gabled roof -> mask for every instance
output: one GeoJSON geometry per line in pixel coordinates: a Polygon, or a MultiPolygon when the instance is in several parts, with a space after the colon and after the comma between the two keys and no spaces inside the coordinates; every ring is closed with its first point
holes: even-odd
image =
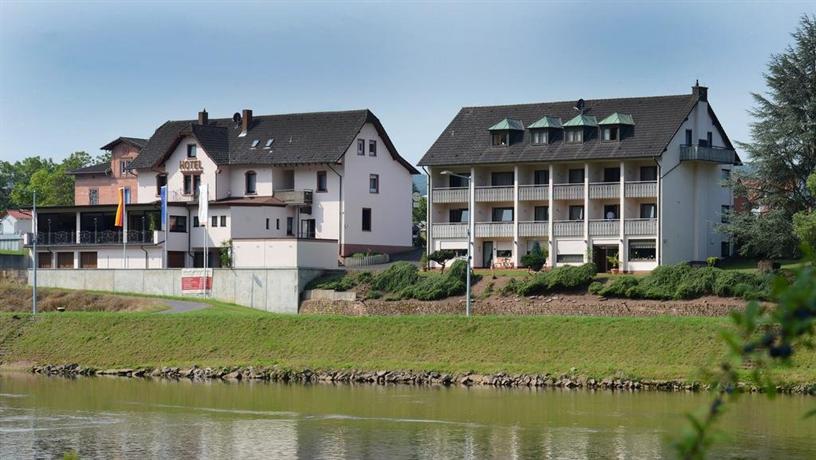
{"type": "Polygon", "coordinates": [[[104,150],[112,150],[117,144],[123,143],[130,144],[138,149],[142,149],[146,145],[148,140],[146,139],[131,137],[119,137],[99,149],[104,150]]]}
{"type": "Polygon", "coordinates": [[[585,126],[594,127],[598,126],[597,118],[596,117],[583,114],[579,114],[573,118],[563,124],[563,127],[580,127],[585,126]]]}
{"type": "Polygon", "coordinates": [[[624,114],[617,112],[615,112],[597,123],[600,125],[635,125],[633,118],[630,114],[624,114]]]}
{"type": "Polygon", "coordinates": [[[106,162],[72,170],[66,173],[72,175],[93,174],[107,174],[110,170],[110,162],[106,162]]]}
{"type": "Polygon", "coordinates": [[[524,127],[522,122],[518,120],[506,118],[499,122],[489,128],[490,131],[499,130],[514,130],[523,131],[524,127]]]}
{"type": "Polygon", "coordinates": [[[487,163],[505,163],[622,158],[652,157],[660,156],[697,102],[697,96],[690,94],[680,95],[590,100],[585,101],[584,111],[585,115],[603,119],[615,113],[629,114],[639,122],[630,135],[625,137],[619,142],[602,142],[597,138],[592,138],[581,144],[569,144],[560,140],[547,144],[532,144],[529,139],[530,133],[525,131],[523,140],[500,149],[491,147],[491,140],[485,128],[494,124],[495,120],[507,117],[519,120],[524,123],[532,123],[541,119],[542,114],[568,120],[575,116],[574,101],[462,108],[419,162],[423,166],[487,163]]]}
{"type": "Polygon", "coordinates": [[[132,164],[133,168],[155,168],[161,165],[184,137],[193,136],[215,163],[221,165],[287,165],[336,163],[340,161],[366,123],[372,123],[395,160],[399,162],[412,174],[418,174],[415,168],[399,155],[378,118],[370,110],[304,113],[253,116],[246,134],[241,136],[241,124],[229,119],[213,119],[203,126],[196,120],[167,121],[158,128],[132,164]],[[263,148],[270,137],[275,140],[269,149],[263,148]],[[254,140],[260,141],[255,149],[251,147],[254,140]]]}
{"type": "Polygon", "coordinates": [[[31,220],[32,216],[30,210],[18,209],[8,209],[0,213],[0,218],[7,216],[11,216],[18,220],[31,220]]]}
{"type": "Polygon", "coordinates": [[[527,127],[531,129],[542,128],[563,128],[561,118],[557,117],[544,116],[544,117],[533,123],[527,127]]]}

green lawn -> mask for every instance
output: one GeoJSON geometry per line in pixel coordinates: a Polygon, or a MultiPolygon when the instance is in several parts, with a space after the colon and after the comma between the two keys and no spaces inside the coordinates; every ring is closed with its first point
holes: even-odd
{"type": "MultiPolygon", "coordinates": [[[[724,349],[718,333],[729,324],[726,318],[661,317],[647,318],[576,317],[481,317],[469,318],[448,316],[382,317],[296,316],[269,314],[216,302],[207,310],[174,315],[139,313],[49,313],[36,316],[0,314],[0,348],[5,362],[70,363],[99,367],[142,366],[174,366],[278,365],[289,368],[420,370],[528,373],[565,373],[575,366],[580,374],[600,378],[612,376],[661,379],[694,378],[701,367],[714,365],[724,349]]],[[[816,382],[816,351],[797,355],[798,364],[785,370],[781,380],[788,382],[816,382]]]]}
{"type": "MultiPolygon", "coordinates": [[[[738,258],[730,258],[722,261],[720,267],[725,270],[733,270],[743,272],[756,272],[758,259],[752,259],[738,258]]],[[[797,259],[784,259],[778,261],[781,265],[781,269],[793,269],[801,266],[803,262],[797,259]]]]}

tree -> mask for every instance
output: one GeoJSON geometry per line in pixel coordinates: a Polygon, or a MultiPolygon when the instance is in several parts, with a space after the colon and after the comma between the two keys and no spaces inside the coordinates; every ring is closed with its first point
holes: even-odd
{"type": "Polygon", "coordinates": [[[524,254],[521,258],[521,262],[530,269],[534,271],[540,271],[546,262],[547,254],[548,251],[542,249],[538,241],[535,241],[530,253],[524,254]]]}
{"type": "Polygon", "coordinates": [[[456,256],[455,252],[451,250],[443,250],[445,249],[432,252],[428,257],[429,260],[435,262],[441,266],[441,271],[443,274],[447,262],[452,259],[456,256]]]}
{"type": "Polygon", "coordinates": [[[413,223],[418,224],[426,221],[427,217],[427,197],[420,197],[419,201],[416,203],[412,209],[412,213],[413,223]]]}
{"type": "Polygon", "coordinates": [[[718,226],[719,230],[732,236],[738,253],[745,257],[765,259],[778,259],[792,256],[795,252],[797,240],[793,232],[793,225],[790,217],[784,209],[773,209],[767,212],[755,214],[750,212],[731,214],[727,223],[718,226]]]}
{"type": "Polygon", "coordinates": [[[39,156],[29,157],[14,163],[0,162],[0,200],[5,199],[0,205],[7,207],[24,207],[32,205],[33,191],[37,192],[39,205],[72,205],[74,200],[74,176],[67,173],[72,170],[87,166],[95,163],[95,159],[85,152],[79,151],[71,154],[59,164],[54,163],[52,159],[43,159],[39,156]]]}
{"type": "MultiPolygon", "coordinates": [[[[800,211],[793,215],[793,226],[795,234],[801,242],[806,244],[811,247],[816,247],[816,211],[812,210],[800,211]]],[[[808,189],[812,195],[816,196],[816,172],[808,178],[807,183],[808,189]]]]}

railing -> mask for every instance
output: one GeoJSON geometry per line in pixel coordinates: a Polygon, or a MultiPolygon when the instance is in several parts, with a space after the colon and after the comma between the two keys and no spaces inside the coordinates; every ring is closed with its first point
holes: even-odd
{"type": "Polygon", "coordinates": [[[545,201],[549,200],[549,185],[519,185],[519,201],[545,201]]]}
{"type": "Polygon", "coordinates": [[[641,182],[625,182],[625,197],[630,198],[657,197],[657,181],[643,181],[641,182]]]}
{"type": "Polygon", "coordinates": [[[519,222],[519,237],[541,237],[548,236],[549,232],[549,222],[545,221],[532,221],[528,222],[519,222]]]}
{"type": "Polygon", "coordinates": [[[625,234],[629,236],[639,235],[648,236],[654,236],[657,232],[657,219],[650,219],[625,219],[625,234]]]}
{"type": "Polygon", "coordinates": [[[433,238],[467,238],[467,223],[439,223],[432,225],[432,234],[433,238]]]}
{"type": "Polygon", "coordinates": [[[348,268],[353,268],[367,266],[384,264],[390,262],[390,256],[387,254],[371,254],[373,255],[353,256],[343,258],[343,265],[348,268]]]}
{"type": "Polygon", "coordinates": [[[584,200],[584,184],[558,184],[554,185],[553,194],[553,198],[559,200],[584,200]]]}
{"type": "MultiPolygon", "coordinates": [[[[37,232],[37,243],[41,245],[90,245],[123,244],[123,232],[120,230],[100,230],[98,231],[79,231],[79,241],[77,241],[77,232],[73,231],[47,232],[37,232]]],[[[127,235],[128,243],[145,243],[150,244],[155,243],[154,238],[154,232],[146,230],[128,230],[127,235]]],[[[30,246],[32,242],[29,237],[26,242],[26,246],[30,246]]]]}
{"type": "Polygon", "coordinates": [[[475,237],[482,237],[491,238],[498,237],[513,237],[513,223],[509,222],[483,222],[475,224],[475,237]]]}
{"type": "Polygon", "coordinates": [[[615,219],[613,220],[589,220],[589,232],[590,236],[619,236],[620,232],[620,219],[615,219]]]}
{"type": "Polygon", "coordinates": [[[460,203],[468,201],[468,187],[461,187],[459,188],[434,188],[432,191],[432,201],[435,203],[460,203]]]}
{"type": "Polygon", "coordinates": [[[736,153],[734,150],[720,147],[714,147],[694,145],[680,145],[680,161],[705,161],[728,164],[734,164],[736,159],[736,153]]]}
{"type": "Polygon", "coordinates": [[[313,191],[311,190],[278,189],[273,191],[273,196],[279,199],[285,203],[294,204],[312,204],[313,200],[313,191]]]}
{"type": "Polygon", "coordinates": [[[583,236],[583,219],[578,221],[555,221],[553,224],[553,232],[555,237],[579,237],[583,236]]]}
{"type": "Polygon", "coordinates": [[[612,183],[590,183],[589,188],[589,199],[619,199],[620,195],[620,182],[614,182],[612,183]]]}
{"type": "Polygon", "coordinates": [[[513,194],[514,186],[480,186],[475,188],[475,201],[480,202],[510,201],[514,201],[513,194]]]}

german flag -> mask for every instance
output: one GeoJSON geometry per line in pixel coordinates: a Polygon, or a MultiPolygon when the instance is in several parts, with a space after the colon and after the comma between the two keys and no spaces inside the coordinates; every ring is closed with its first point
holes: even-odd
{"type": "Polygon", "coordinates": [[[115,217],[115,227],[124,227],[125,202],[125,193],[124,188],[118,188],[118,204],[115,217]]]}

